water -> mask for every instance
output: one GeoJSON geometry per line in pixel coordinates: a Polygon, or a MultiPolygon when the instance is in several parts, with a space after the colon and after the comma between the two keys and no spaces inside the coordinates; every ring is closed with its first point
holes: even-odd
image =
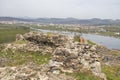
{"type": "MultiPolygon", "coordinates": [[[[82,34],[82,36],[89,40],[90,40],[97,43],[105,46],[110,49],[120,49],[120,39],[111,37],[104,36],[92,34],[82,34]]],[[[62,34],[74,36],[72,35],[77,34],[79,33],[74,32],[59,31],[46,30],[38,29],[37,28],[38,31],[47,32],[61,33],[62,34]]]]}
{"type": "Polygon", "coordinates": [[[84,37],[90,40],[103,45],[110,49],[120,49],[120,39],[116,38],[103,36],[99,35],[91,34],[83,34],[84,37]]]}

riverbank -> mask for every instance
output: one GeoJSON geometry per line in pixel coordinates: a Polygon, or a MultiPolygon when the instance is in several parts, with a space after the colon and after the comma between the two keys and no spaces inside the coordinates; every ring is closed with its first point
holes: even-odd
{"type": "Polygon", "coordinates": [[[102,64],[102,70],[106,75],[108,80],[119,80],[120,78],[120,50],[112,50],[102,46],[99,46],[97,49],[98,55],[101,56],[102,64]]]}
{"type": "Polygon", "coordinates": [[[60,31],[74,32],[86,34],[97,34],[103,36],[111,37],[118,38],[120,39],[120,33],[119,35],[120,31],[119,33],[120,29],[120,26],[118,25],[104,25],[100,27],[101,26],[96,26],[90,27],[92,26],[87,26],[87,28],[86,26],[82,27],[84,26],[79,27],[73,26],[72,27],[70,26],[66,27],[66,26],[50,25],[45,25],[47,26],[33,26],[33,28],[45,30],[60,31]],[[85,27],[86,27],[85,29],[84,27],[85,27]]]}
{"type": "Polygon", "coordinates": [[[120,39],[111,37],[102,36],[94,34],[83,34],[83,35],[85,38],[95,42],[98,44],[100,44],[107,47],[107,48],[112,49],[116,49],[120,50],[120,45],[119,47],[120,43],[120,39]]]}
{"type": "Polygon", "coordinates": [[[83,37],[87,39],[88,40],[95,42],[95,43],[103,45],[110,49],[120,49],[120,45],[119,47],[120,43],[120,39],[111,37],[102,36],[94,34],[82,34],[75,32],[63,31],[59,31],[53,30],[55,31],[51,30],[47,30],[39,29],[35,29],[33,28],[32,30],[40,32],[44,32],[57,33],[55,34],[59,33],[64,35],[68,35],[73,37],[73,36],[77,34],[78,35],[81,37],[83,37]]]}

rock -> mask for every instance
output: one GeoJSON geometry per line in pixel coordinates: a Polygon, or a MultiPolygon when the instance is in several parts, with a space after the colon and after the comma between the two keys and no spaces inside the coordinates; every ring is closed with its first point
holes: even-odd
{"type": "MultiPolygon", "coordinates": [[[[45,33],[34,32],[30,32],[23,35],[16,35],[18,36],[17,40],[24,40],[28,41],[27,43],[23,44],[17,44],[15,43],[7,44],[5,49],[3,50],[5,51],[11,49],[15,54],[15,51],[34,52],[38,52],[42,54],[52,54],[52,57],[48,65],[44,65],[36,66],[34,64],[24,65],[17,67],[14,70],[10,68],[12,67],[4,68],[2,72],[1,70],[0,76],[1,80],[11,80],[9,79],[16,80],[24,80],[28,79],[33,80],[31,79],[38,80],[73,80],[73,78],[68,77],[64,75],[65,76],[64,78],[62,74],[61,76],[61,72],[65,72],[69,73],[78,72],[90,71],[95,75],[100,77],[106,80],[105,75],[101,72],[101,68],[100,57],[97,55],[96,46],[86,44],[86,41],[83,41],[82,45],[80,42],[73,42],[75,41],[67,36],[66,36],[58,34],[54,34],[52,35],[45,33]],[[12,73],[7,73],[10,71],[12,73]],[[7,68],[8,70],[8,71],[6,70],[7,68]]],[[[105,58],[105,62],[106,61],[110,58],[105,58]]],[[[119,58],[118,59],[119,61],[119,58]]],[[[1,61],[2,63],[2,60],[1,61]]]]}
{"type": "Polygon", "coordinates": [[[60,74],[60,70],[53,70],[53,72],[51,73],[56,74],[60,74]]]}
{"type": "Polygon", "coordinates": [[[92,63],[90,67],[91,67],[92,72],[97,73],[101,73],[101,66],[100,62],[95,62],[93,63],[92,63]]]}
{"type": "Polygon", "coordinates": [[[11,61],[10,60],[6,58],[0,58],[0,67],[5,67],[7,62],[11,61]]]}
{"type": "Polygon", "coordinates": [[[107,80],[106,75],[104,73],[101,73],[98,75],[101,79],[106,80],[107,80]]]}
{"type": "Polygon", "coordinates": [[[62,62],[58,62],[50,60],[49,62],[49,66],[52,67],[56,66],[57,67],[58,67],[63,64],[62,62]]]}
{"type": "Polygon", "coordinates": [[[83,69],[90,70],[90,65],[88,61],[87,62],[84,58],[79,61],[83,64],[83,69]]]}
{"type": "Polygon", "coordinates": [[[95,51],[96,50],[95,46],[93,46],[89,49],[92,51],[95,51]]]}
{"type": "MultiPolygon", "coordinates": [[[[56,48],[52,55],[53,55],[53,57],[51,61],[54,63],[50,63],[54,65],[54,67],[58,68],[59,69],[63,72],[81,72],[90,70],[93,74],[102,78],[104,77],[102,76],[97,75],[100,74],[102,75],[101,68],[101,63],[98,61],[100,61],[99,58],[101,58],[97,55],[95,46],[93,46],[86,44],[88,45],[82,44],[78,44],[80,43],[76,42],[71,44],[73,45],[71,46],[74,46],[74,48],[68,47],[68,44],[66,47],[62,47],[62,46],[56,48]],[[54,64],[57,63],[59,64],[54,64]]],[[[105,80],[105,76],[104,79],[105,80]]]]}
{"type": "MultiPolygon", "coordinates": [[[[20,41],[22,42],[26,41],[27,42],[23,44],[19,44],[15,42],[8,44],[4,47],[7,47],[2,51],[8,51],[6,50],[10,49],[14,52],[17,51],[21,51],[28,52],[26,51],[33,52],[40,52],[41,54],[45,54],[52,53],[55,47],[56,48],[58,46],[62,46],[66,45],[64,43],[68,42],[69,38],[70,37],[58,34],[50,35],[46,33],[36,32],[28,32],[30,33],[26,33],[23,35],[17,34],[16,37],[16,41],[20,41]]],[[[67,52],[62,52],[67,54],[66,55],[66,56],[68,55],[67,52]]]]}
{"type": "Polygon", "coordinates": [[[33,64],[26,64],[24,65],[23,65],[15,67],[7,67],[1,68],[0,66],[0,80],[73,80],[75,79],[71,77],[66,75],[60,74],[58,73],[61,73],[57,70],[52,71],[54,72],[49,72],[49,67],[46,65],[38,65],[40,66],[33,64]]]}
{"type": "Polygon", "coordinates": [[[64,43],[66,43],[68,41],[69,37],[62,35],[56,34],[49,36],[47,35],[49,34],[44,33],[42,33],[38,32],[40,33],[36,32],[29,32],[31,33],[27,33],[23,35],[26,40],[36,43],[40,45],[44,45],[57,46],[64,45],[64,43]]]}
{"type": "Polygon", "coordinates": [[[16,34],[16,41],[20,40],[24,40],[24,37],[20,34],[16,34]]]}

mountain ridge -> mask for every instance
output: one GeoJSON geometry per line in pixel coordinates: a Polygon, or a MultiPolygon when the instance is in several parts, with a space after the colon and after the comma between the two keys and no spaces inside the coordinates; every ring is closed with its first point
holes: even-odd
{"type": "Polygon", "coordinates": [[[104,19],[96,18],[88,19],[84,19],[70,18],[72,17],[68,18],[24,18],[10,17],[0,17],[0,21],[18,21],[29,22],[42,23],[46,23],[61,24],[79,24],[94,25],[112,25],[110,24],[120,25],[120,19],[112,20],[114,19],[104,19]]]}

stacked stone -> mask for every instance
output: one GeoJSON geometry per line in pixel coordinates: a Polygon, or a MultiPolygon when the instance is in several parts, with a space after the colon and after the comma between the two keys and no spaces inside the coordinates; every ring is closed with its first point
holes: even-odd
{"type": "MultiPolygon", "coordinates": [[[[101,73],[101,64],[99,60],[99,56],[97,54],[96,46],[87,44],[85,44],[78,42],[74,42],[73,39],[66,36],[57,34],[58,35],[53,34],[50,35],[46,33],[32,32],[30,32],[23,35],[24,36],[18,35],[18,40],[26,40],[29,42],[25,44],[18,44],[12,43],[14,44],[8,44],[4,50],[10,49],[15,50],[32,51],[38,52],[39,50],[42,54],[51,53],[52,53],[52,58],[49,63],[48,71],[53,77],[52,73],[57,74],[59,74],[61,72],[67,72],[71,73],[76,72],[91,71],[93,74],[102,78],[105,80],[106,80],[105,74],[101,73]],[[54,53],[53,51],[54,49],[54,53]]],[[[54,77],[57,79],[50,79],[53,80],[60,80],[56,78],[58,77],[54,77]]],[[[47,79],[38,79],[41,80],[49,80],[47,79]]],[[[20,79],[15,79],[18,80],[20,79]]],[[[69,79],[72,80],[74,79],[69,79]]],[[[17,78],[19,78],[18,76],[17,78]]],[[[66,78],[65,80],[67,80],[66,78]]],[[[42,75],[41,76],[42,78],[42,75]]]]}
{"type": "Polygon", "coordinates": [[[50,35],[47,33],[34,32],[30,32],[28,33],[27,33],[23,35],[25,39],[31,42],[33,42],[40,45],[45,45],[57,47],[57,46],[64,45],[64,42],[65,44],[68,40],[68,37],[64,35],[56,34],[52,34],[50,35]]]}
{"type": "Polygon", "coordinates": [[[88,71],[88,70],[90,71],[97,76],[102,77],[100,78],[104,78],[104,80],[106,79],[104,74],[102,73],[101,72],[101,64],[99,60],[99,56],[97,55],[95,46],[86,44],[87,45],[83,44],[85,45],[78,43],[74,42],[76,43],[72,43],[70,44],[69,42],[69,46],[65,47],[60,47],[56,48],[55,52],[54,50],[52,61],[51,59],[50,64],[51,68],[53,68],[53,73],[55,69],[56,70],[59,70],[63,72],[79,72],[88,71]]]}
{"type": "Polygon", "coordinates": [[[59,75],[49,72],[49,66],[47,65],[36,65],[32,63],[28,63],[30,64],[20,65],[22,66],[10,67],[3,67],[1,68],[0,66],[0,80],[75,80],[75,79],[71,77],[64,74],[59,74],[59,75]]]}

